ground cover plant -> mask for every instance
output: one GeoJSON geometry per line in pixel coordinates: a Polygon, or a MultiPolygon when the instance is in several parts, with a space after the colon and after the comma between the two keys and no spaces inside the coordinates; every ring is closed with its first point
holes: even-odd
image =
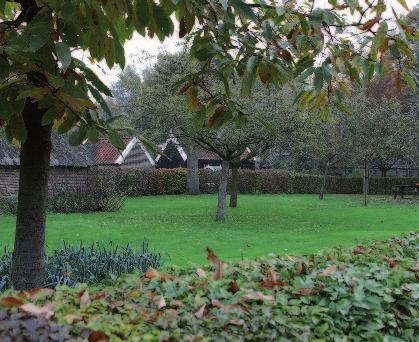
{"type": "MultiPolygon", "coordinates": [[[[99,243],[93,243],[89,245],[78,244],[70,245],[63,242],[59,249],[54,250],[50,256],[46,258],[47,272],[45,287],[53,288],[59,285],[64,285],[73,286],[79,283],[93,284],[98,283],[106,279],[113,279],[124,274],[132,272],[137,272],[144,273],[149,267],[158,268],[161,266],[161,254],[150,251],[148,243],[144,241],[138,246],[119,246],[111,242],[107,244],[99,243]]],[[[8,248],[4,247],[0,252],[0,292],[11,286],[10,280],[11,276],[12,254],[8,248]]]]}
{"type": "Polygon", "coordinates": [[[4,341],[11,340],[18,333],[35,339],[40,336],[47,336],[54,340],[85,337],[92,341],[106,340],[155,341],[207,341],[212,340],[235,341],[366,341],[414,341],[419,331],[419,253],[419,233],[412,233],[404,237],[374,242],[348,249],[335,248],[322,253],[296,257],[275,254],[253,261],[246,260],[229,264],[222,262],[211,249],[206,249],[210,267],[173,268],[167,273],[161,273],[151,268],[143,276],[129,275],[111,283],[90,287],[83,285],[74,288],[60,287],[55,290],[36,290],[25,292],[7,292],[0,300],[4,312],[0,314],[0,338],[4,341]]]}
{"type": "MultiPolygon", "coordinates": [[[[413,231],[419,230],[419,206],[411,201],[400,200],[394,201],[391,196],[377,197],[373,196],[369,207],[363,208],[361,196],[327,195],[324,201],[319,201],[317,195],[241,195],[240,207],[228,210],[228,219],[223,223],[213,222],[213,213],[216,201],[214,195],[202,195],[200,196],[157,196],[128,199],[124,207],[117,213],[53,214],[48,216],[48,226],[46,242],[49,253],[60,246],[63,240],[67,243],[78,243],[82,241],[87,244],[97,241],[112,241],[122,246],[146,239],[155,250],[163,252],[170,257],[168,264],[185,265],[189,262],[198,263],[206,262],[202,251],[207,245],[212,246],[223,260],[232,261],[243,257],[252,258],[274,252],[286,252],[290,254],[312,253],[335,245],[353,246],[366,240],[383,239],[413,231]]],[[[0,219],[0,239],[12,249],[13,243],[15,217],[3,215],[0,219]]]]}

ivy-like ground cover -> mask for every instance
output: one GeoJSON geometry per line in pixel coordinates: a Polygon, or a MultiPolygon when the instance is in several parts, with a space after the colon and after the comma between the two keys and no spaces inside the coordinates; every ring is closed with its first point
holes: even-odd
{"type": "Polygon", "coordinates": [[[401,238],[375,242],[352,249],[335,248],[327,252],[299,257],[284,255],[273,255],[253,261],[243,261],[227,264],[219,260],[212,250],[207,250],[210,266],[202,268],[172,268],[166,275],[150,268],[144,275],[129,275],[111,283],[89,288],[85,285],[79,285],[74,288],[59,287],[55,290],[41,289],[28,292],[7,292],[0,300],[3,310],[0,314],[0,341],[15,341],[24,335],[30,340],[63,340],[158,341],[269,341],[415,341],[419,332],[419,233],[415,232],[401,238]]]}

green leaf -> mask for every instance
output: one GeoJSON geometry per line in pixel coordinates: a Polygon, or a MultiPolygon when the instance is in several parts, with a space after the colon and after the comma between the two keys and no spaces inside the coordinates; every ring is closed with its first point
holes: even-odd
{"type": "Polygon", "coordinates": [[[69,144],[72,146],[78,146],[86,139],[87,129],[85,125],[81,125],[79,129],[78,129],[73,132],[72,133],[69,138],[69,144]]]}
{"type": "Polygon", "coordinates": [[[68,67],[71,63],[71,53],[69,48],[65,43],[61,42],[60,42],[55,45],[56,50],[56,53],[59,60],[62,64],[63,69],[67,69],[68,67]]]}
{"type": "Polygon", "coordinates": [[[27,133],[26,128],[22,115],[14,113],[10,118],[5,129],[6,135],[9,141],[12,142],[16,140],[21,143],[25,142],[27,137],[27,133]]]}
{"type": "Polygon", "coordinates": [[[57,75],[53,75],[49,73],[47,75],[48,83],[53,87],[58,89],[59,88],[63,87],[65,82],[63,78],[61,76],[57,75]]]}
{"type": "Polygon", "coordinates": [[[66,133],[72,128],[74,127],[78,120],[79,119],[75,116],[71,114],[69,114],[67,118],[59,125],[57,129],[57,133],[61,134],[66,133]]]}
{"type": "Polygon", "coordinates": [[[88,126],[86,135],[90,142],[95,143],[99,140],[99,133],[97,129],[93,127],[89,127],[88,126]]]}
{"type": "Polygon", "coordinates": [[[90,85],[88,85],[88,89],[89,89],[91,93],[94,98],[99,104],[104,111],[110,116],[112,116],[112,113],[107,103],[102,96],[99,91],[95,90],[97,89],[90,85]]]}
{"type": "Polygon", "coordinates": [[[63,109],[61,108],[55,107],[51,107],[46,111],[42,117],[41,124],[42,126],[46,126],[52,123],[59,115],[63,113],[63,109]]]}
{"type": "Polygon", "coordinates": [[[346,73],[346,69],[345,64],[343,58],[339,57],[336,58],[336,63],[338,67],[340,72],[344,74],[346,73]]]}
{"type": "Polygon", "coordinates": [[[153,12],[154,16],[154,20],[161,33],[166,37],[172,35],[174,30],[174,26],[172,21],[169,16],[164,10],[164,9],[159,6],[155,4],[154,5],[153,12]]]}
{"type": "Polygon", "coordinates": [[[256,68],[258,60],[258,57],[256,56],[251,56],[248,60],[247,62],[246,69],[247,72],[250,73],[254,72],[256,68]]]}
{"type": "Polygon", "coordinates": [[[112,97],[112,93],[110,89],[102,82],[96,74],[81,61],[77,59],[74,59],[75,63],[79,69],[83,72],[87,80],[92,83],[95,88],[100,92],[107,96],[108,96],[112,97]]]}
{"type": "Polygon", "coordinates": [[[320,92],[323,86],[323,72],[322,68],[318,68],[315,70],[314,77],[314,88],[318,94],[320,92]]]}
{"type": "Polygon", "coordinates": [[[397,0],[408,12],[409,10],[409,8],[405,0],[397,0]]]}
{"type": "Polygon", "coordinates": [[[112,130],[108,132],[108,136],[110,141],[113,146],[120,150],[123,150],[125,147],[124,143],[119,134],[114,130],[112,130]]]}
{"type": "Polygon", "coordinates": [[[268,20],[264,20],[262,24],[263,30],[263,34],[265,38],[269,41],[271,41],[273,36],[273,33],[271,25],[269,21],[268,20]]]}
{"type": "Polygon", "coordinates": [[[416,89],[417,87],[415,79],[411,75],[407,74],[405,74],[404,77],[405,80],[414,93],[416,93],[416,89]]]}
{"type": "Polygon", "coordinates": [[[257,17],[249,5],[244,2],[246,1],[240,0],[229,0],[229,3],[236,11],[242,18],[246,18],[255,22],[259,19],[257,17]]]}
{"type": "Polygon", "coordinates": [[[137,28],[143,28],[147,26],[149,22],[150,17],[148,13],[148,0],[136,0],[134,5],[135,9],[135,16],[137,24],[137,28]]]}
{"type": "Polygon", "coordinates": [[[2,83],[9,75],[11,70],[10,68],[10,64],[8,60],[5,55],[0,55],[0,83],[2,83]]]}
{"type": "Polygon", "coordinates": [[[319,117],[320,115],[320,120],[323,122],[327,122],[329,117],[330,109],[328,106],[324,106],[320,112],[319,117]]]}

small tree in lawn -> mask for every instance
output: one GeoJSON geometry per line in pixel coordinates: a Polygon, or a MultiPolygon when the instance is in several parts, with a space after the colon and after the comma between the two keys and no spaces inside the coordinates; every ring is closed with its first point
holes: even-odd
{"type": "Polygon", "coordinates": [[[351,142],[357,159],[364,169],[363,183],[364,205],[368,205],[368,195],[370,168],[374,161],[389,157],[389,153],[394,150],[402,151],[398,146],[404,138],[412,143],[414,132],[414,118],[411,114],[402,114],[400,103],[394,99],[384,99],[381,101],[375,101],[362,95],[351,99],[352,107],[352,114],[348,119],[349,123],[348,125],[351,136],[351,142]],[[385,150],[390,149],[390,151],[385,150]]]}
{"type": "MultiPolygon", "coordinates": [[[[415,34],[406,21],[395,13],[391,21],[384,17],[386,6],[383,1],[361,4],[356,1],[342,1],[331,0],[328,8],[316,8],[313,0],[302,3],[288,2],[279,7],[258,1],[249,5],[243,0],[214,1],[94,0],[62,1],[53,0],[1,0],[0,5],[0,101],[0,125],[5,125],[8,139],[21,145],[19,197],[12,276],[14,287],[21,289],[43,286],[45,271],[45,214],[49,161],[51,146],[50,137],[52,128],[59,133],[65,133],[78,126],[70,139],[73,144],[81,143],[87,137],[95,142],[99,133],[108,136],[115,145],[122,148],[122,141],[109,123],[90,112],[96,110],[90,95],[107,110],[101,94],[112,95],[95,74],[82,63],[71,55],[72,50],[87,50],[93,62],[105,59],[109,66],[125,64],[123,44],[136,31],[163,39],[174,32],[173,16],[179,21],[179,36],[183,37],[195,28],[191,51],[191,55],[201,62],[201,71],[184,78],[182,90],[189,93],[197,105],[196,87],[202,85],[210,66],[216,65],[218,77],[226,80],[223,94],[205,99],[199,106],[212,115],[220,114],[213,101],[230,109],[224,114],[233,112],[234,102],[229,101],[229,76],[236,74],[241,76],[243,94],[249,94],[258,75],[264,83],[279,85],[300,78],[305,79],[314,74],[314,87],[309,82],[298,98],[301,103],[319,108],[331,101],[341,102],[341,90],[346,87],[343,77],[356,80],[363,74],[370,79],[375,72],[395,71],[394,76],[412,84],[413,79],[408,70],[416,64],[408,42],[415,34]],[[357,30],[362,54],[347,38],[348,30],[357,30]],[[380,60],[380,56],[390,49],[396,62],[380,60]],[[388,25],[396,20],[399,30],[394,30],[388,25]],[[322,64],[314,66],[315,60],[322,64]]],[[[231,118],[240,121],[242,114],[231,118]]]]}

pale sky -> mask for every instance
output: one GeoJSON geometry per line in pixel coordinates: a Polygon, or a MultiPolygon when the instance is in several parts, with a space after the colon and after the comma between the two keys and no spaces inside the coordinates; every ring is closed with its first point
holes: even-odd
{"type": "MultiPolygon", "coordinates": [[[[179,44],[182,40],[178,38],[178,34],[175,28],[175,32],[173,36],[168,38],[162,43],[156,38],[151,39],[143,37],[135,33],[132,39],[126,42],[125,46],[126,64],[132,66],[140,73],[149,65],[150,58],[145,58],[145,56],[156,56],[159,52],[165,50],[174,52],[180,49],[179,44]]],[[[110,85],[117,80],[118,76],[121,69],[117,66],[111,69],[109,69],[104,61],[92,66],[99,76],[106,84],[110,85]]],[[[394,7],[398,14],[405,14],[406,10],[399,4],[398,0],[387,0],[387,4],[394,7]]],[[[406,0],[407,5],[411,9],[418,5],[417,0],[406,0]]],[[[316,2],[319,6],[327,4],[327,0],[317,0],[316,2]]],[[[390,17],[392,17],[390,6],[387,11],[390,17]]],[[[87,58],[83,58],[86,63],[88,63],[87,58]]]]}

